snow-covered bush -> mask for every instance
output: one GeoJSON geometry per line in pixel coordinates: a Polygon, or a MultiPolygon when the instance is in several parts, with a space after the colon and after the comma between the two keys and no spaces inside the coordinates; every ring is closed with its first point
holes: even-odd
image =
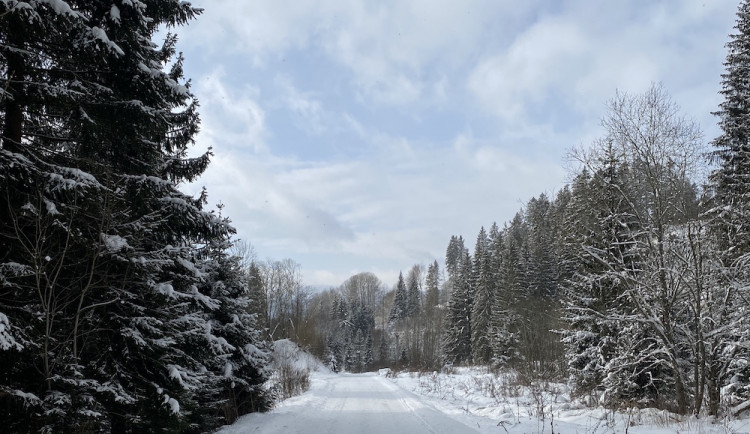
{"type": "Polygon", "coordinates": [[[313,356],[299,348],[297,344],[287,339],[283,339],[274,342],[273,367],[274,371],[270,381],[272,389],[280,399],[286,399],[304,392],[310,387],[310,372],[314,370],[321,369],[320,363],[313,356]]]}

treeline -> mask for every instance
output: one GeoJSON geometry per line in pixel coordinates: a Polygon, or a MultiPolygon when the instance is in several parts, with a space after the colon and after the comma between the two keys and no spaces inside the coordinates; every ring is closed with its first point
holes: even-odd
{"type": "Polygon", "coordinates": [[[136,2],[28,2],[0,2],[0,113],[2,117],[0,149],[0,417],[3,432],[203,432],[236,419],[241,414],[270,407],[272,397],[262,386],[269,374],[270,342],[258,315],[258,298],[253,296],[254,274],[226,252],[234,230],[227,219],[205,210],[206,192],[195,199],[178,191],[178,185],[198,178],[208,165],[210,152],[191,159],[187,155],[199,126],[197,104],[182,73],[182,57],[175,55],[176,36],[169,34],[160,46],[152,41],[159,29],[185,24],[201,11],[184,2],[147,0],[136,2]]]}
{"type": "Polygon", "coordinates": [[[425,272],[424,267],[415,264],[405,278],[400,274],[396,287],[387,292],[381,282],[373,273],[361,273],[351,277],[338,288],[315,294],[311,297],[305,320],[306,334],[301,343],[307,346],[333,369],[360,372],[383,367],[425,369],[437,369],[443,364],[441,339],[443,317],[439,300],[439,287],[440,277],[437,263],[433,263],[425,272]]]}
{"type": "Polygon", "coordinates": [[[730,67],[724,83],[726,98],[719,111],[724,134],[714,141],[715,151],[708,153],[697,125],[686,119],[658,84],[641,95],[618,94],[610,103],[602,123],[607,134],[584,150],[574,150],[571,155],[579,164],[571,182],[551,201],[544,194],[533,200],[501,231],[494,224],[488,234],[481,228],[472,257],[459,236],[451,239],[445,259],[451,296],[446,317],[444,356],[447,362],[488,364],[510,367],[531,378],[557,377],[571,380],[576,394],[610,407],[651,406],[685,414],[743,412],[750,397],[749,299],[748,250],[750,154],[746,151],[746,127],[735,116],[748,100],[736,99],[739,92],[730,67]],[[706,178],[712,160],[717,168],[706,178]]]}

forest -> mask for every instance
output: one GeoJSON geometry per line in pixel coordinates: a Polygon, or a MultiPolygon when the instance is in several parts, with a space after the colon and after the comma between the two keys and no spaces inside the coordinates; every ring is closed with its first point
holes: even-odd
{"type": "MultiPolygon", "coordinates": [[[[588,148],[570,151],[579,164],[571,183],[551,198],[543,194],[529,200],[510,222],[479,229],[472,253],[462,236],[452,236],[447,247],[443,272],[436,261],[426,268],[415,264],[392,290],[386,290],[372,273],[356,274],[338,288],[311,296],[302,316],[288,319],[306,331],[290,335],[336,368],[357,372],[381,367],[433,371],[460,365],[481,365],[518,372],[521,381],[548,380],[572,382],[576,396],[613,408],[636,406],[660,408],[680,414],[736,414],[745,410],[748,400],[748,306],[747,193],[746,186],[735,181],[742,166],[726,135],[717,139],[712,154],[703,145],[697,125],[684,118],[659,84],[642,95],[619,94],[609,102],[609,110],[602,122],[608,133],[588,148]],[[718,168],[703,180],[710,166],[705,156],[716,158],[718,168]]],[[[721,110],[733,110],[729,99],[721,110]]]]}
{"type": "Polygon", "coordinates": [[[684,116],[661,83],[640,94],[614,93],[601,120],[605,135],[570,152],[570,183],[558,191],[531,197],[510,221],[479,228],[476,240],[447,235],[445,257],[428,264],[406,265],[392,289],[371,272],[356,273],[337,287],[319,291],[305,287],[295,260],[258,260],[250,242],[239,240],[230,218],[207,206],[207,191],[195,198],[182,192],[181,186],[200,177],[210,163],[212,151],[196,156],[190,153],[200,126],[199,108],[171,32],[160,45],[153,41],[160,28],[172,31],[202,13],[187,2],[148,0],[118,3],[2,0],[0,4],[0,114],[0,420],[9,432],[205,432],[234,421],[243,414],[270,409],[280,394],[269,386],[273,340],[290,339],[317,356],[336,372],[364,372],[386,367],[430,372],[471,365],[516,372],[520,381],[552,380],[571,383],[576,397],[607,408],[652,407],[683,415],[734,416],[750,409],[750,84],[750,2],[741,2],[735,32],[729,36],[720,105],[715,112],[722,134],[706,140],[696,123],[684,116]]]}

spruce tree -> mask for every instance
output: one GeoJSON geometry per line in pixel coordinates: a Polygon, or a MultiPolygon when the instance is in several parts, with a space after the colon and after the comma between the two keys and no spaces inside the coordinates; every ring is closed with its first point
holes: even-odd
{"type": "MultiPolygon", "coordinates": [[[[712,209],[707,213],[711,218],[711,226],[723,265],[721,288],[727,288],[726,300],[746,300],[748,295],[742,293],[744,288],[748,288],[750,280],[750,86],[747,79],[750,62],[750,2],[743,0],[738,7],[735,30],[726,46],[727,52],[721,90],[723,100],[715,114],[719,119],[720,135],[713,140],[713,162],[718,166],[709,177],[715,194],[712,200],[712,209]]],[[[716,358],[709,371],[718,373],[728,371],[725,375],[734,377],[736,381],[725,389],[729,396],[729,401],[734,404],[746,401],[750,396],[750,351],[740,346],[734,346],[731,351],[720,344],[712,344],[716,358]],[[721,361],[728,353],[733,360],[726,369],[721,361]]],[[[732,340],[743,341],[748,339],[748,326],[737,323],[732,329],[732,340]]],[[[717,379],[712,382],[714,391],[711,397],[710,410],[715,411],[720,400],[721,381],[717,379]]],[[[733,307],[730,312],[737,312],[739,303],[732,301],[733,307]]]]}
{"type": "Polygon", "coordinates": [[[472,276],[472,263],[471,256],[464,250],[462,259],[451,280],[451,293],[446,320],[446,327],[443,348],[444,355],[448,363],[455,364],[470,363],[472,355],[471,336],[471,314],[473,301],[472,276]]]}
{"type": "Polygon", "coordinates": [[[251,412],[268,410],[272,404],[270,396],[263,385],[270,376],[272,350],[267,331],[260,323],[261,317],[257,312],[256,300],[250,291],[248,282],[252,277],[248,270],[242,268],[238,257],[227,254],[228,238],[211,243],[199,251],[197,268],[205,277],[199,291],[205,298],[198,299],[203,303],[202,314],[205,323],[204,330],[196,330],[196,338],[206,340],[200,346],[209,348],[202,363],[206,368],[197,400],[199,405],[192,417],[201,427],[218,426],[234,422],[238,416],[251,412]]]}
{"type": "Polygon", "coordinates": [[[423,363],[423,367],[427,369],[436,369],[440,368],[442,360],[442,349],[441,342],[443,330],[443,311],[439,305],[440,277],[440,270],[437,261],[433,261],[433,263],[428,266],[425,281],[426,292],[423,313],[424,321],[424,328],[421,340],[423,363]]]}
{"type": "Polygon", "coordinates": [[[585,171],[574,179],[570,211],[566,220],[567,226],[573,229],[567,233],[567,243],[575,256],[571,261],[577,265],[573,277],[564,285],[568,303],[566,319],[572,327],[564,335],[570,372],[578,394],[590,394],[600,389],[608,373],[608,367],[618,351],[617,343],[623,326],[616,321],[610,321],[605,318],[607,312],[622,311],[624,289],[616,278],[608,275],[608,264],[625,262],[632,254],[633,243],[629,234],[638,227],[629,228],[619,223],[630,220],[617,191],[624,187],[623,169],[616,166],[616,160],[613,156],[606,171],[598,174],[593,179],[585,171]]]}
{"type": "Polygon", "coordinates": [[[541,194],[538,198],[532,198],[527,205],[525,214],[529,231],[529,254],[528,275],[529,295],[544,297],[554,295],[556,291],[554,250],[553,246],[552,219],[550,212],[552,205],[545,194],[541,194]]]}
{"type": "Polygon", "coordinates": [[[393,304],[390,314],[389,319],[390,322],[396,322],[407,317],[408,313],[408,296],[402,273],[400,273],[397,282],[393,304]]]}
{"type": "Polygon", "coordinates": [[[464,242],[462,237],[453,235],[450,240],[446,252],[446,259],[445,257],[446,269],[449,276],[455,275],[461,265],[465,249],[464,242]]]}
{"type": "Polygon", "coordinates": [[[426,284],[425,307],[425,314],[429,316],[434,316],[434,311],[437,307],[439,303],[439,267],[437,261],[435,261],[429,265],[427,272],[425,286],[426,284]]]}
{"type": "Polygon", "coordinates": [[[421,281],[423,269],[422,265],[414,265],[407,276],[407,307],[406,311],[408,317],[415,318],[421,313],[422,296],[421,285],[421,281]]]}
{"type": "Polygon", "coordinates": [[[268,304],[263,279],[262,271],[257,262],[252,261],[246,271],[247,275],[247,290],[251,303],[251,312],[258,316],[256,321],[260,328],[266,329],[267,334],[269,325],[268,320],[268,304]]]}
{"type": "Polygon", "coordinates": [[[738,258],[750,253],[750,105],[750,84],[747,79],[747,72],[750,67],[750,2],[745,0],[740,3],[737,14],[736,33],[732,34],[726,46],[728,51],[725,64],[726,71],[722,76],[722,94],[724,99],[715,115],[719,117],[720,134],[713,142],[714,150],[712,156],[718,167],[711,176],[715,191],[715,208],[713,212],[726,264],[730,265],[738,258]]]}
{"type": "Polygon", "coordinates": [[[159,29],[185,24],[201,11],[184,2],[149,0],[111,4],[92,2],[30,2],[19,8],[8,2],[0,3],[0,69],[5,87],[0,106],[4,120],[0,153],[0,291],[0,319],[9,335],[0,346],[0,407],[7,430],[88,431],[125,432],[186,429],[199,405],[198,391],[205,385],[207,367],[216,361],[203,332],[210,324],[218,302],[200,290],[206,283],[199,269],[195,246],[226,240],[233,230],[222,218],[203,210],[205,193],[195,199],[180,192],[176,186],[199,176],[207,167],[210,154],[188,159],[187,152],[198,129],[197,105],[182,74],[182,57],[175,55],[176,36],[169,34],[160,47],[151,41],[159,29]]]}
{"type": "Polygon", "coordinates": [[[471,315],[471,337],[472,355],[474,363],[485,364],[489,362],[492,357],[491,336],[492,309],[495,290],[490,263],[491,256],[490,240],[482,226],[478,235],[473,260],[473,299],[471,315]]]}
{"type": "Polygon", "coordinates": [[[493,297],[492,315],[490,325],[490,339],[492,351],[492,362],[495,367],[507,367],[519,359],[520,354],[518,350],[518,324],[517,303],[520,293],[513,277],[515,274],[511,271],[516,267],[512,266],[517,260],[515,251],[507,242],[503,232],[498,231],[492,239],[492,246],[491,267],[495,290],[493,297]]]}

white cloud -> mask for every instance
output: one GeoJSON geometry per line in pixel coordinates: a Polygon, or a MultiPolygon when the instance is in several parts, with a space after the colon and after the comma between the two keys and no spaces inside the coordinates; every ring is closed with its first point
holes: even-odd
{"type": "Polygon", "coordinates": [[[556,20],[538,22],[517,38],[506,52],[482,60],[470,75],[468,84],[470,89],[488,109],[509,122],[527,114],[529,105],[541,102],[548,93],[570,78],[570,69],[581,62],[588,49],[587,39],[575,25],[556,20]]]}
{"type": "Polygon", "coordinates": [[[190,24],[190,32],[184,32],[182,39],[186,44],[211,52],[221,51],[233,56],[249,57],[253,65],[262,66],[268,56],[279,56],[292,47],[303,47],[307,45],[311,34],[319,21],[320,16],[317,1],[301,0],[295,1],[294,8],[283,2],[217,0],[193,2],[198,7],[204,8],[204,12],[196,22],[190,24]]]}
{"type": "Polygon", "coordinates": [[[543,15],[534,23],[521,31],[507,47],[496,46],[495,52],[479,58],[467,80],[467,87],[486,110],[509,124],[537,116],[539,112],[559,112],[574,111],[579,118],[599,117],[604,101],[612,97],[616,89],[629,92],[642,92],[653,82],[665,81],[667,88],[696,86],[695,80],[705,80],[705,68],[718,68],[721,64],[723,39],[709,38],[697,29],[710,29],[719,22],[725,22],[734,9],[724,0],[721,7],[702,1],[677,1],[634,5],[626,3],[593,4],[583,1],[570,1],[556,13],[543,15]],[[710,63],[706,63],[705,55],[709,53],[710,63]]]}
{"type": "MultiPolygon", "coordinates": [[[[210,167],[199,181],[200,185],[206,184],[211,186],[209,200],[225,203],[225,212],[229,215],[240,232],[240,237],[249,239],[253,242],[258,242],[260,248],[263,244],[284,245],[288,248],[290,244],[303,249],[311,249],[336,245],[342,241],[353,237],[353,233],[325,208],[325,202],[317,202],[303,195],[299,185],[287,184],[282,178],[287,174],[294,174],[297,169],[295,162],[278,160],[268,156],[253,156],[223,153],[218,149],[210,167]]],[[[325,188],[325,181],[316,184],[325,188]]]]}
{"type": "Polygon", "coordinates": [[[442,76],[462,68],[466,60],[477,54],[483,43],[482,38],[496,37],[487,33],[487,26],[513,26],[532,11],[535,2],[503,2],[484,0],[456,1],[393,1],[374,3],[364,0],[299,0],[291,6],[285,2],[214,0],[209,2],[196,1],[207,10],[183,37],[183,42],[209,50],[217,45],[237,56],[250,57],[252,66],[261,67],[265,66],[269,58],[283,58],[290,50],[321,51],[333,62],[349,70],[360,95],[365,100],[390,105],[402,105],[420,100],[440,98],[442,76]]]}
{"type": "Polygon", "coordinates": [[[275,80],[276,86],[280,89],[284,104],[288,110],[293,114],[296,125],[301,129],[310,134],[320,134],[324,132],[326,120],[324,118],[325,114],[320,100],[311,92],[303,92],[296,88],[289,77],[281,76],[277,76],[275,80]]]}
{"type": "Polygon", "coordinates": [[[265,137],[267,133],[265,125],[265,113],[258,102],[259,96],[259,91],[251,86],[235,87],[229,88],[225,81],[225,74],[220,68],[215,71],[201,78],[198,82],[195,91],[201,105],[200,111],[202,119],[202,139],[210,143],[221,142],[228,145],[238,146],[258,152],[267,152],[265,137]]]}
{"type": "Polygon", "coordinates": [[[318,287],[337,287],[342,284],[345,280],[353,274],[346,273],[342,274],[337,274],[327,270],[315,269],[317,270],[310,270],[303,274],[303,281],[308,282],[307,284],[318,287]]]}

